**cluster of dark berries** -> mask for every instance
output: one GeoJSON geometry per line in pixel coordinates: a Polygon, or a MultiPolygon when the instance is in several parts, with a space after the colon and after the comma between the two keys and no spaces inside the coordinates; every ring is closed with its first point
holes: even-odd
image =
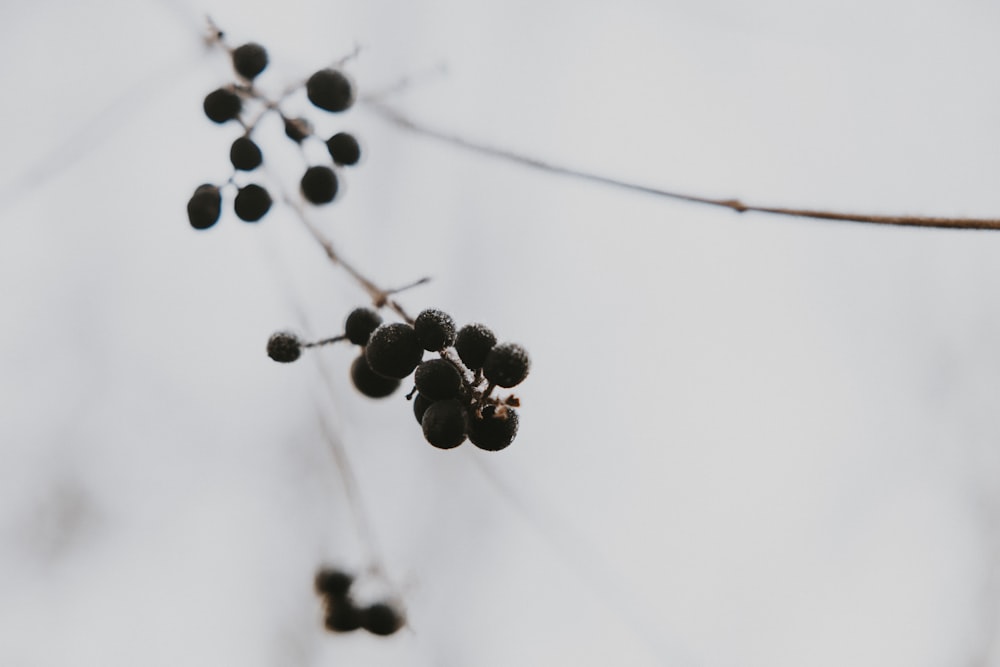
{"type": "MultiPolygon", "coordinates": [[[[253,172],[263,163],[263,152],[253,137],[254,125],[246,121],[247,107],[257,105],[261,114],[274,111],[280,114],[284,122],[285,135],[298,144],[315,136],[312,123],[307,118],[286,116],[277,102],[267,99],[253,83],[268,65],[268,54],[264,47],[255,43],[248,43],[229,50],[237,80],[208,94],[203,103],[204,112],[211,121],[221,124],[236,120],[244,129],[243,134],[234,140],[230,149],[230,159],[235,172],[224,185],[204,184],[197,188],[188,203],[188,217],[191,225],[198,230],[210,228],[219,220],[222,207],[222,190],[227,183],[235,185],[237,192],[233,200],[233,207],[237,217],[246,222],[257,222],[267,214],[274,201],[266,188],[258,183],[237,184],[236,179],[237,172],[253,172]]],[[[333,164],[308,165],[300,180],[300,190],[305,200],[317,205],[333,202],[340,184],[334,167],[352,166],[359,162],[361,155],[360,145],[354,135],[339,131],[324,142],[333,164]]],[[[341,112],[351,108],[355,99],[354,85],[344,73],[332,68],[324,68],[311,75],[305,85],[308,100],[315,106],[328,112],[341,112]]],[[[220,34],[215,37],[221,42],[220,34]]]]}
{"type": "Polygon", "coordinates": [[[483,450],[498,451],[510,445],[518,431],[517,397],[500,398],[494,395],[495,388],[512,388],[525,379],[531,366],[528,355],[522,345],[498,342],[492,331],[482,324],[469,324],[457,330],[451,315],[435,309],[424,310],[410,323],[402,322],[384,323],[377,312],[369,308],[357,308],[347,316],[343,335],[315,343],[304,343],[292,332],[279,332],[272,335],[267,344],[268,355],[275,361],[287,363],[298,359],[303,348],[346,339],[362,349],[351,365],[350,375],[356,389],[370,398],[382,398],[393,394],[407,376],[414,375],[413,409],[426,440],[435,447],[449,449],[459,446],[467,439],[483,450]],[[436,357],[424,360],[425,352],[437,353],[436,357]]]}
{"type": "Polygon", "coordinates": [[[355,580],[351,575],[340,570],[325,568],[317,572],[315,579],[315,590],[324,602],[324,624],[329,631],[338,633],[349,632],[362,628],[374,635],[387,636],[394,634],[405,625],[405,616],[395,603],[388,601],[382,601],[363,606],[356,604],[351,595],[351,588],[355,580]]]}

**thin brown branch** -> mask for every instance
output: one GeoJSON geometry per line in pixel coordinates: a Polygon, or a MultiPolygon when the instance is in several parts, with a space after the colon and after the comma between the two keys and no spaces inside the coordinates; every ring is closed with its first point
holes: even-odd
{"type": "Polygon", "coordinates": [[[764,206],[745,203],[735,198],[710,198],[644,185],[548,162],[505,149],[473,141],[423,124],[376,99],[367,99],[363,102],[380,117],[402,128],[470,151],[545,171],[614,187],[671,199],[725,208],[741,213],[748,211],[794,217],[888,225],[936,228],[1000,230],[1000,218],[933,217],[896,215],[878,215],[783,207],[764,206]]]}

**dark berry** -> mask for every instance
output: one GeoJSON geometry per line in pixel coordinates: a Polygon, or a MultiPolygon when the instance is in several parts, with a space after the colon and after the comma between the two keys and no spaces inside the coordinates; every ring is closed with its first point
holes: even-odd
{"type": "Polygon", "coordinates": [[[456,398],[432,403],[424,413],[421,423],[424,436],[427,441],[434,446],[441,449],[449,449],[459,446],[467,438],[468,422],[467,410],[456,398]]]}
{"type": "Polygon", "coordinates": [[[509,388],[519,384],[527,376],[530,366],[528,354],[522,346],[510,342],[495,346],[487,355],[483,367],[483,374],[489,381],[501,387],[509,388]]]}
{"type": "Polygon", "coordinates": [[[482,367],[489,352],[496,344],[496,337],[490,329],[481,324],[470,324],[463,327],[458,331],[454,345],[462,361],[469,368],[474,370],[482,367]]]}
{"type": "Polygon", "coordinates": [[[364,629],[373,634],[381,636],[388,636],[393,634],[403,627],[405,621],[402,613],[388,603],[380,602],[371,605],[361,611],[361,624],[364,629]]]}
{"type": "Polygon", "coordinates": [[[248,222],[255,222],[261,219],[268,211],[272,204],[272,200],[266,189],[256,184],[250,184],[239,189],[234,201],[234,209],[237,216],[242,220],[248,222]]]}
{"type": "Polygon", "coordinates": [[[236,170],[251,171],[262,165],[262,152],[255,142],[247,136],[243,136],[236,139],[233,143],[230,150],[230,160],[236,170]]]}
{"type": "Polygon", "coordinates": [[[400,379],[404,378],[411,374],[422,359],[423,350],[419,343],[413,327],[404,323],[391,323],[381,325],[372,332],[365,350],[365,355],[371,368],[377,373],[386,377],[400,379]]]}
{"type": "Polygon", "coordinates": [[[340,112],[350,108],[354,100],[354,94],[353,87],[349,79],[341,72],[331,69],[323,69],[313,74],[307,81],[306,85],[307,97],[314,105],[322,109],[333,112],[340,112]]]}
{"type": "Polygon", "coordinates": [[[427,409],[434,401],[418,393],[413,400],[413,411],[418,423],[421,423],[423,416],[427,409]]]}
{"type": "Polygon", "coordinates": [[[219,219],[221,211],[221,193],[218,187],[210,184],[203,184],[196,189],[187,205],[187,211],[190,224],[196,229],[202,230],[212,227],[219,219]]]}
{"type": "Polygon", "coordinates": [[[284,125],[285,135],[297,143],[300,143],[312,133],[313,129],[311,124],[306,118],[284,118],[284,125]]]}
{"type": "Polygon", "coordinates": [[[350,588],[353,583],[353,578],[350,574],[335,569],[325,568],[318,571],[315,577],[314,584],[316,592],[322,595],[334,598],[346,598],[350,588]]]}
{"type": "Polygon", "coordinates": [[[448,399],[457,397],[461,387],[462,379],[458,371],[453,364],[445,359],[438,358],[422,362],[416,369],[414,378],[416,386],[420,394],[433,401],[448,399]]]}
{"type": "Polygon", "coordinates": [[[268,63],[268,55],[266,49],[259,44],[250,42],[242,45],[233,50],[232,54],[232,59],[234,68],[238,74],[248,80],[252,80],[262,72],[266,67],[268,63]]]}
{"type": "Polygon", "coordinates": [[[329,138],[326,143],[329,153],[335,164],[342,166],[349,166],[357,164],[360,159],[361,151],[360,146],[356,138],[351,134],[344,132],[340,132],[329,138]]]}
{"type": "Polygon", "coordinates": [[[223,123],[238,117],[242,109],[242,103],[240,98],[236,93],[231,90],[220,88],[208,94],[205,99],[203,105],[204,112],[209,119],[216,123],[223,123]]]}
{"type": "Polygon", "coordinates": [[[489,451],[499,451],[509,446],[517,434],[518,426],[518,414],[513,408],[508,408],[501,413],[485,416],[481,419],[472,419],[470,424],[469,439],[472,443],[481,449],[489,451]]]}
{"type": "Polygon", "coordinates": [[[301,180],[300,185],[303,196],[310,202],[314,204],[323,204],[331,202],[334,198],[338,189],[338,184],[336,176],[332,169],[326,166],[312,166],[307,169],[301,180]]]}
{"type": "Polygon", "coordinates": [[[382,398],[391,395],[400,385],[401,380],[382,376],[372,370],[364,354],[360,354],[353,362],[350,371],[353,384],[358,391],[371,398],[382,398]]]}
{"type": "Polygon", "coordinates": [[[300,357],[302,346],[301,342],[295,334],[290,332],[278,332],[271,335],[267,344],[267,353],[270,358],[277,362],[286,363],[294,362],[300,357]]]}
{"type": "Polygon", "coordinates": [[[382,322],[381,316],[375,311],[369,308],[362,307],[354,310],[348,315],[345,324],[345,335],[353,344],[362,346],[367,345],[370,335],[382,322]]]}
{"type": "Polygon", "coordinates": [[[325,617],[325,628],[334,632],[348,632],[356,630],[361,627],[362,619],[362,612],[353,603],[348,597],[334,600],[328,600],[327,610],[325,617]]]}
{"type": "Polygon", "coordinates": [[[414,327],[421,345],[428,351],[439,351],[455,343],[456,336],[455,324],[452,318],[442,311],[434,309],[428,309],[421,312],[415,319],[414,327]]]}

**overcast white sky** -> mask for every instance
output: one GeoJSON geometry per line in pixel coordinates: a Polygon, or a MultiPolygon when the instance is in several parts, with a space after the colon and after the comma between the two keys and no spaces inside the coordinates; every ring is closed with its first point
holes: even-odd
{"type": "MultiPolygon", "coordinates": [[[[346,373],[355,351],[336,346],[281,367],[263,355],[269,333],[290,327],[317,338],[335,334],[365,295],[326,259],[285,204],[251,227],[227,211],[215,229],[197,234],[187,223],[184,206],[196,185],[228,178],[228,146],[240,131],[204,119],[202,97],[231,78],[225,57],[201,45],[202,16],[210,13],[236,43],[260,41],[272,58],[260,85],[277,91],[362,46],[348,68],[363,95],[386,90],[405,76],[415,81],[387,101],[428,126],[555,162],[667,188],[755,203],[886,213],[1000,216],[999,5],[978,0],[440,2],[107,0],[92,3],[6,1],[0,7],[0,147],[2,326],[0,353],[0,665],[15,667],[377,665],[431,666],[592,665],[735,667],[998,667],[1000,528],[1000,234],[898,229],[741,215],[615,190],[471,154],[393,126],[362,105],[341,116],[325,116],[294,95],[286,108],[313,116],[323,135],[349,129],[365,144],[364,164],[344,173],[339,201],[311,217],[348,257],[385,287],[434,278],[399,298],[411,311],[437,306],[529,348],[534,368],[522,387],[521,434],[504,453],[427,446],[402,395],[375,403],[353,393],[346,373]],[[361,596],[399,595],[407,604],[411,627],[392,639],[325,635],[310,580],[321,562],[364,571],[374,546],[389,576],[365,580],[361,596]],[[375,543],[359,539],[324,429],[344,441],[375,543]]],[[[304,163],[273,124],[258,133],[273,178],[293,185],[304,163]]]]}

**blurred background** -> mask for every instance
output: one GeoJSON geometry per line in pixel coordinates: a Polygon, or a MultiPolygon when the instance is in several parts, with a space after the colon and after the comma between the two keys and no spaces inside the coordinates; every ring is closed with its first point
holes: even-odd
{"type": "MultiPolygon", "coordinates": [[[[200,234],[189,227],[184,206],[197,184],[229,178],[228,146],[242,131],[204,118],[202,98],[233,77],[226,55],[203,44],[207,14],[235,45],[256,40],[269,49],[271,64],[257,82],[275,93],[361,48],[346,68],[359,88],[428,127],[556,163],[655,186],[757,204],[893,214],[1000,216],[1000,89],[994,85],[1000,5],[979,0],[786,0],[447,2],[104,0],[90,3],[8,0],[0,6],[0,147],[2,324],[0,344],[0,666],[524,665],[998,667],[1000,530],[1000,233],[884,228],[716,210],[614,189],[474,154],[394,125],[363,102],[337,116],[311,109],[300,90],[283,107],[314,119],[320,136],[348,130],[363,141],[364,163],[343,173],[337,203],[307,213],[344,255],[385,288],[433,278],[398,298],[412,313],[433,306],[527,346],[534,366],[521,388],[520,436],[502,453],[437,450],[425,443],[402,394],[372,402],[349,385],[350,345],[313,350],[295,365],[275,365],[263,352],[270,333],[291,327],[309,339],[336,335],[365,295],[322,251],[283,202],[256,225],[242,223],[227,206],[218,226],[200,234]],[[400,596],[410,625],[391,639],[325,633],[311,578],[322,563],[359,572],[361,597],[400,596]],[[331,443],[344,446],[370,538],[363,536],[331,443]]],[[[272,118],[257,129],[268,172],[248,178],[292,191],[305,165],[325,159],[319,142],[299,154],[272,118]]]]}

